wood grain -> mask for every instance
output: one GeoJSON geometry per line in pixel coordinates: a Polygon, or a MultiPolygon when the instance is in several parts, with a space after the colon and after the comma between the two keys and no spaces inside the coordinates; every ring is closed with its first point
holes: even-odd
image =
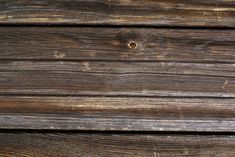
{"type": "Polygon", "coordinates": [[[68,27],[1,27],[0,32],[0,60],[73,60],[99,60],[108,61],[112,60],[125,61],[160,61],[193,62],[208,62],[213,63],[217,62],[230,63],[234,63],[235,57],[235,30],[190,29],[164,29],[142,28],[138,29],[132,28],[106,28],[68,27]]]}
{"type": "Polygon", "coordinates": [[[235,0],[229,0],[83,0],[18,0],[12,1],[0,0],[0,151],[0,156],[9,157],[63,157],[67,156],[72,157],[113,157],[117,156],[124,157],[169,157],[173,156],[188,157],[196,156],[205,157],[219,156],[234,157],[235,151],[235,94],[235,0]]]}
{"type": "Polygon", "coordinates": [[[174,156],[189,157],[193,156],[204,157],[220,156],[229,157],[233,157],[235,154],[234,147],[235,149],[235,137],[222,135],[218,136],[209,135],[205,136],[193,135],[149,135],[115,134],[86,134],[82,133],[66,134],[52,134],[48,133],[44,134],[36,133],[0,133],[0,140],[5,142],[0,142],[0,155],[10,157],[16,156],[19,157],[32,157],[36,156],[43,157],[56,157],[60,156],[79,157],[86,157],[90,156],[95,157],[114,157],[118,156],[127,157],[164,157],[170,157],[174,156]]]}
{"type": "Polygon", "coordinates": [[[13,2],[6,0],[0,0],[0,23],[3,24],[70,24],[115,25],[140,25],[163,26],[195,26],[218,27],[235,27],[235,13],[234,11],[235,5],[233,0],[209,0],[205,1],[201,0],[190,0],[192,1],[184,0],[134,0],[88,0],[90,1],[82,0],[55,0],[52,2],[49,0],[30,0],[32,1],[24,0],[17,0],[13,2]]]}
{"type": "Polygon", "coordinates": [[[234,68],[234,64],[214,65],[216,66],[211,65],[212,70],[206,69],[205,71],[199,67],[211,67],[201,64],[196,64],[192,67],[184,63],[178,67],[179,63],[174,65],[173,63],[170,64],[140,63],[132,65],[132,63],[107,63],[103,64],[102,62],[94,63],[93,64],[90,69],[90,62],[82,62],[78,63],[72,62],[67,63],[61,62],[29,62],[25,61],[19,62],[5,62],[1,61],[0,82],[0,94],[3,95],[21,94],[46,95],[71,95],[122,96],[171,96],[222,97],[235,97],[235,80],[233,74],[234,68]],[[175,67],[174,72],[168,71],[171,67],[175,67]],[[182,66],[191,67],[188,69],[181,69],[182,66]],[[224,72],[220,73],[223,67],[227,67],[224,72]],[[198,71],[192,72],[194,68],[199,69],[198,71]],[[230,75],[225,77],[224,74],[230,75]],[[90,70],[94,67],[94,70],[90,70]]]}
{"type": "Polygon", "coordinates": [[[195,131],[203,131],[207,132],[211,131],[216,132],[229,131],[233,132],[235,129],[235,108],[234,99],[194,98],[153,98],[109,97],[49,97],[9,96],[0,96],[0,129],[25,129],[76,130],[104,130],[109,131],[113,130],[118,131],[195,131]]]}
{"type": "Polygon", "coordinates": [[[185,117],[206,118],[234,118],[235,112],[235,102],[234,98],[228,98],[224,99],[220,98],[162,98],[120,97],[62,97],[48,97],[13,96],[0,96],[0,113],[44,113],[73,114],[86,115],[107,116],[122,117],[120,116],[133,117],[146,117],[150,118],[171,117],[181,118],[185,117]]]}
{"type": "Polygon", "coordinates": [[[200,76],[231,77],[231,78],[235,77],[235,64],[233,63],[190,63],[168,62],[138,62],[134,61],[130,62],[122,61],[113,61],[109,62],[105,61],[49,61],[0,61],[0,72],[17,72],[15,71],[22,72],[30,71],[43,72],[41,71],[49,72],[53,71],[76,72],[92,73],[101,74],[105,73],[106,74],[115,74],[119,75],[130,74],[166,74],[179,75],[200,76]]]}

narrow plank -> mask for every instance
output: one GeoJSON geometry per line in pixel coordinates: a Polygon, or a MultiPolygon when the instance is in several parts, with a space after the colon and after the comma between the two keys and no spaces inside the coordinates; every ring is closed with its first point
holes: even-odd
{"type": "Polygon", "coordinates": [[[108,117],[106,116],[98,117],[95,115],[91,116],[83,115],[77,115],[73,114],[69,115],[59,114],[37,114],[33,113],[29,114],[9,113],[0,113],[0,119],[1,129],[19,129],[42,130],[90,130],[97,131],[95,130],[104,131],[173,131],[203,132],[234,132],[235,128],[235,118],[209,119],[190,119],[187,117],[179,119],[174,119],[170,117],[161,119],[140,118],[136,117],[127,119],[125,116],[121,117],[108,117]]]}
{"type": "Polygon", "coordinates": [[[49,71],[47,72],[54,71],[81,72],[88,73],[95,73],[100,74],[104,73],[109,74],[109,73],[118,74],[163,74],[184,75],[193,75],[225,77],[235,77],[235,64],[233,63],[189,63],[167,62],[138,62],[134,61],[130,62],[122,61],[114,61],[110,62],[104,61],[58,61],[54,62],[48,61],[0,61],[0,72],[12,72],[17,71],[21,72],[32,71],[49,71]]]}
{"type": "Polygon", "coordinates": [[[184,135],[186,136],[174,135],[158,135],[112,134],[86,134],[82,133],[66,134],[55,134],[47,133],[43,134],[37,133],[0,133],[0,140],[5,142],[0,142],[0,155],[3,156],[32,157],[36,156],[43,157],[47,156],[54,157],[63,156],[78,157],[76,156],[86,157],[90,156],[95,157],[114,157],[118,156],[127,157],[163,157],[179,156],[182,157],[190,157],[194,156],[203,157],[221,156],[232,157],[235,155],[235,137],[226,135],[214,136],[184,135]]]}
{"type": "Polygon", "coordinates": [[[5,62],[1,61],[0,82],[0,94],[3,95],[22,94],[45,95],[89,95],[118,96],[122,95],[129,96],[180,96],[213,97],[235,97],[235,91],[234,64],[213,65],[209,66],[201,64],[178,64],[171,63],[167,64],[151,63],[140,63],[134,64],[126,62],[124,63],[106,63],[100,62],[91,64],[96,68],[90,71],[90,66],[90,62],[82,62],[78,63],[72,62],[68,63],[62,62],[29,62],[25,61],[19,62],[5,62]],[[170,71],[170,67],[175,67],[175,72],[170,71]],[[189,69],[181,69],[183,66],[190,67],[189,69]],[[220,72],[224,67],[227,69],[220,73],[220,72]],[[194,68],[199,70],[192,72],[194,68]]]}
{"type": "Polygon", "coordinates": [[[137,97],[87,97],[83,96],[77,97],[42,97],[38,96],[34,97],[26,96],[0,96],[0,113],[43,113],[74,114],[84,115],[109,116],[120,117],[124,116],[129,117],[145,117],[151,118],[170,117],[181,118],[185,117],[198,118],[233,118],[235,115],[235,98],[225,98],[227,99],[219,98],[151,98],[143,97],[145,98],[137,97]]]}
{"type": "Polygon", "coordinates": [[[112,0],[88,0],[90,1],[82,0],[57,0],[52,2],[49,0],[30,0],[32,1],[24,0],[19,0],[12,2],[5,0],[1,0],[0,5],[0,23],[3,24],[86,24],[117,25],[140,25],[163,26],[195,26],[218,27],[235,27],[234,11],[235,5],[233,0],[228,1],[226,0],[209,0],[205,1],[201,0],[190,0],[192,1],[184,0],[138,0],[134,1],[112,0]]]}
{"type": "Polygon", "coordinates": [[[126,28],[89,28],[83,27],[79,28],[73,27],[22,27],[1,27],[0,32],[0,59],[16,60],[32,60],[30,59],[39,60],[102,60],[147,61],[166,61],[189,62],[225,62],[234,63],[235,57],[235,30],[226,30],[196,29],[158,29],[148,28],[144,29],[126,28]]]}
{"type": "Polygon", "coordinates": [[[234,132],[235,128],[235,100],[233,99],[197,98],[150,98],[101,97],[44,97],[14,96],[0,96],[0,129],[25,129],[76,130],[104,130],[109,131],[113,130],[118,131],[193,131],[234,132]]]}

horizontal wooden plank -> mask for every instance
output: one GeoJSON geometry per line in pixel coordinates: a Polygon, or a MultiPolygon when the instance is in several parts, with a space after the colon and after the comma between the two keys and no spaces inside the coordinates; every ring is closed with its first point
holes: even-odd
{"type": "Polygon", "coordinates": [[[32,59],[37,60],[103,60],[148,61],[166,61],[189,62],[225,62],[234,63],[235,59],[235,30],[231,30],[191,29],[157,29],[149,28],[145,29],[125,28],[90,28],[82,27],[80,28],[72,27],[7,27],[1,27],[0,32],[0,60],[6,59],[11,60],[28,60],[32,59]]]}
{"type": "Polygon", "coordinates": [[[235,98],[225,98],[227,99],[219,98],[168,98],[126,97],[86,97],[82,96],[78,97],[51,97],[10,96],[0,96],[0,113],[42,113],[75,114],[84,115],[109,116],[119,117],[123,116],[132,117],[147,117],[151,118],[170,117],[181,118],[185,117],[198,118],[234,118],[235,112],[235,98]]]}
{"type": "Polygon", "coordinates": [[[223,77],[235,77],[235,64],[233,63],[189,63],[167,62],[140,62],[132,61],[134,62],[116,61],[109,62],[103,61],[58,61],[54,62],[50,61],[0,61],[0,72],[13,72],[17,71],[21,72],[30,71],[39,71],[37,72],[46,71],[48,72],[53,71],[82,72],[86,73],[109,74],[113,73],[114,74],[163,74],[184,75],[212,76],[223,77]]]}
{"type": "Polygon", "coordinates": [[[118,25],[140,25],[163,26],[195,26],[218,27],[235,27],[235,5],[233,0],[209,0],[205,1],[201,0],[157,0],[134,0],[125,1],[121,0],[88,0],[90,1],[82,0],[57,0],[52,2],[49,0],[30,0],[32,1],[24,0],[19,0],[12,2],[5,0],[1,0],[0,5],[0,23],[3,24],[85,24],[118,25]]]}
{"type": "Polygon", "coordinates": [[[75,157],[79,156],[84,157],[90,156],[99,157],[114,157],[118,156],[127,157],[163,157],[169,157],[173,156],[188,157],[194,156],[203,157],[221,156],[232,157],[235,155],[235,137],[226,135],[211,136],[187,135],[183,136],[179,135],[158,135],[112,134],[86,134],[82,133],[66,134],[55,134],[47,133],[43,134],[37,133],[0,133],[0,140],[5,142],[0,142],[0,155],[3,156],[31,157],[38,156],[48,156],[52,157],[65,156],[75,157]]]}
{"type": "Polygon", "coordinates": [[[234,64],[210,64],[162,63],[138,63],[134,64],[126,62],[59,62],[33,62],[23,61],[19,62],[9,61],[2,61],[0,64],[1,65],[0,78],[0,95],[24,94],[45,95],[98,95],[115,96],[119,95],[132,96],[175,96],[218,97],[235,97],[235,91],[234,64]],[[226,68],[223,72],[219,72],[225,68],[226,68]],[[170,67],[173,67],[177,70],[174,70],[170,67]],[[184,66],[189,68],[182,68],[184,66]]]}
{"type": "Polygon", "coordinates": [[[0,96],[0,129],[27,129],[78,130],[100,130],[143,131],[207,131],[220,132],[224,131],[229,132],[234,132],[235,128],[235,99],[202,98],[198,99],[192,98],[150,98],[100,97],[52,97],[0,96]]]}
{"type": "Polygon", "coordinates": [[[127,119],[125,116],[121,117],[110,117],[106,116],[98,117],[95,115],[91,116],[83,115],[74,115],[52,114],[39,114],[31,113],[33,114],[5,113],[7,114],[0,113],[0,119],[1,129],[19,129],[42,130],[90,130],[97,131],[95,130],[104,131],[175,131],[180,132],[184,131],[193,132],[234,132],[235,128],[235,118],[207,119],[197,119],[193,118],[191,119],[187,117],[179,119],[174,119],[166,118],[158,119],[131,117],[127,119]]]}

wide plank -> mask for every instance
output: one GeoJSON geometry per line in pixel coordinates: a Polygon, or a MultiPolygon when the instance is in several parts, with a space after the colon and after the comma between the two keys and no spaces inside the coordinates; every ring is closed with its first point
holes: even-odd
{"type": "Polygon", "coordinates": [[[235,99],[202,98],[161,98],[119,97],[40,97],[18,96],[0,96],[0,129],[25,129],[76,130],[104,130],[109,131],[113,130],[118,131],[195,131],[231,132],[235,132],[235,99]]]}
{"type": "Polygon", "coordinates": [[[90,68],[90,62],[71,62],[67,63],[63,62],[33,62],[23,61],[19,62],[9,61],[2,61],[0,71],[0,94],[3,95],[27,94],[32,95],[76,95],[111,96],[178,96],[185,96],[190,97],[194,96],[199,97],[235,97],[235,91],[234,64],[212,65],[209,66],[201,64],[176,64],[172,63],[168,64],[150,63],[140,63],[134,64],[126,62],[122,63],[121,62],[115,63],[114,62],[106,63],[99,62],[95,63],[92,63],[90,68]],[[173,67],[175,67],[176,71],[171,70],[167,71],[173,67]],[[224,67],[227,69],[220,73],[224,67]],[[188,67],[188,69],[181,68],[184,66],[188,67]],[[198,70],[193,71],[194,68],[198,70]]]}
{"type": "Polygon", "coordinates": [[[56,134],[48,133],[0,133],[0,141],[5,141],[0,143],[0,155],[3,156],[32,157],[36,156],[43,157],[56,157],[61,156],[78,157],[115,157],[119,156],[126,157],[166,157],[178,156],[183,157],[190,157],[194,156],[201,157],[210,157],[214,156],[235,157],[235,137],[227,135],[183,135],[162,135],[154,134],[150,135],[142,134],[104,134],[66,133],[54,133],[56,134]]]}
{"type": "Polygon", "coordinates": [[[209,0],[205,1],[201,0],[146,0],[72,0],[54,0],[53,2],[49,0],[17,0],[13,1],[5,0],[0,0],[0,24],[70,24],[93,25],[139,25],[162,26],[192,26],[215,27],[235,27],[235,5],[234,0],[209,0]]]}
{"type": "Polygon", "coordinates": [[[0,60],[82,60],[100,60],[111,61],[115,60],[122,61],[159,61],[194,62],[221,62],[234,63],[235,57],[235,30],[223,30],[201,29],[177,29],[131,28],[112,28],[78,27],[80,28],[72,27],[0,27],[0,60]]]}

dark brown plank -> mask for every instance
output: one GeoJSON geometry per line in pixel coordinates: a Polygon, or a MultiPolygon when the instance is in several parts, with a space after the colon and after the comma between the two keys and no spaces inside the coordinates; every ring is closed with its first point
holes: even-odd
{"type": "Polygon", "coordinates": [[[30,0],[32,1],[24,0],[18,0],[14,1],[4,0],[0,0],[0,23],[3,24],[80,24],[123,25],[141,25],[164,26],[195,26],[218,27],[235,27],[235,14],[234,10],[235,6],[234,1],[222,0],[209,0],[205,1],[201,0],[190,0],[192,1],[184,0],[134,0],[88,0],[90,1],[82,0],[54,0],[53,2],[49,0],[30,0]]]}
{"type": "Polygon", "coordinates": [[[198,99],[192,98],[149,98],[101,97],[48,97],[8,96],[0,96],[0,129],[26,129],[79,130],[107,130],[136,131],[209,131],[220,132],[224,131],[229,132],[234,132],[235,128],[235,99],[215,99],[202,98],[198,99]]]}
{"type": "Polygon", "coordinates": [[[218,98],[152,98],[130,97],[62,97],[51,97],[9,96],[0,96],[0,112],[3,113],[57,113],[74,114],[78,113],[82,115],[112,116],[116,116],[121,117],[121,116],[134,117],[148,117],[150,118],[169,117],[169,116],[177,118],[189,117],[202,118],[234,118],[235,114],[235,98],[228,98],[224,99],[218,98]]]}
{"type": "Polygon", "coordinates": [[[235,156],[235,136],[209,136],[187,135],[183,136],[177,135],[133,135],[129,134],[125,135],[119,134],[85,134],[81,133],[67,134],[54,134],[46,133],[48,134],[30,133],[0,133],[0,140],[5,142],[0,142],[0,155],[10,157],[14,156],[21,157],[32,157],[36,156],[45,157],[56,157],[60,156],[79,157],[115,157],[119,156],[126,157],[173,157],[171,156],[190,157],[194,156],[201,157],[211,157],[216,156],[231,157],[235,156]]]}
{"type": "Polygon", "coordinates": [[[15,59],[19,60],[21,59],[28,60],[32,59],[37,60],[99,60],[152,61],[166,61],[189,62],[225,62],[234,63],[235,57],[235,30],[213,30],[207,29],[203,30],[199,29],[195,30],[191,29],[155,29],[113,28],[94,28],[56,27],[49,28],[47,27],[1,27],[0,32],[0,60],[6,59],[11,60],[15,59]]]}
{"type": "Polygon", "coordinates": [[[183,64],[165,63],[161,64],[157,63],[140,63],[134,64],[125,62],[113,63],[92,62],[90,67],[90,62],[82,62],[78,63],[72,62],[67,63],[63,62],[29,62],[25,61],[19,62],[5,62],[1,61],[0,82],[0,94],[23,94],[46,95],[98,95],[115,96],[119,95],[132,96],[186,96],[209,97],[235,97],[234,72],[234,64],[225,64],[221,65],[207,64],[192,64],[181,63],[183,64]],[[176,71],[172,72],[173,70],[168,71],[171,67],[175,67],[176,71]],[[187,69],[182,69],[183,66],[190,67],[187,69]],[[225,68],[224,72],[219,72],[225,68]],[[91,71],[92,67],[96,67],[91,71]],[[199,70],[194,70],[194,68],[199,70]]]}

